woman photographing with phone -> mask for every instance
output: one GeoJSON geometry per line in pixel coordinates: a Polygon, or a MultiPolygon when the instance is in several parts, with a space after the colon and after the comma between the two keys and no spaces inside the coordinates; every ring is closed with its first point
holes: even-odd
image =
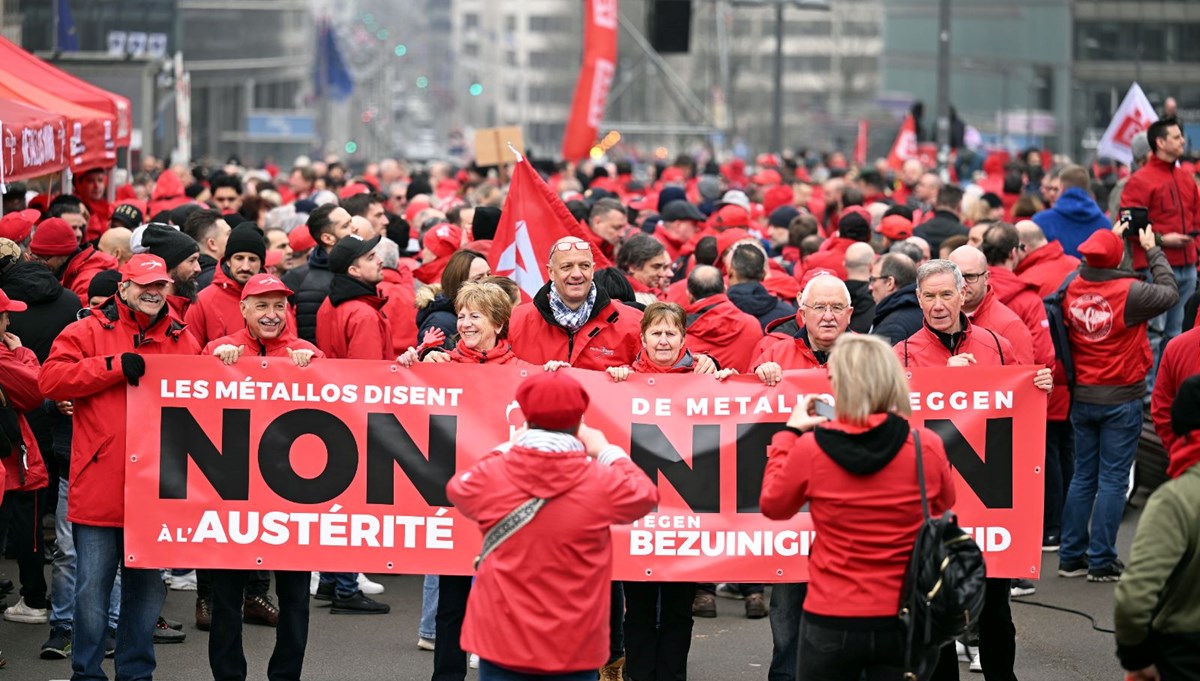
{"type": "MultiPolygon", "coordinates": [[[[870,680],[901,679],[905,647],[898,613],[901,591],[918,528],[923,523],[913,430],[909,423],[909,387],[898,359],[886,342],[873,336],[847,334],[838,338],[827,361],[835,400],[832,419],[817,414],[818,397],[809,395],[793,413],[785,429],[775,435],[770,446],[760,502],[763,515],[776,520],[790,519],[808,502],[816,537],[809,561],[809,583],[801,627],[798,678],[856,681],[865,673],[870,680]]],[[[932,430],[918,428],[931,513],[939,516],[955,502],[955,489],[942,442],[932,430]]]]}

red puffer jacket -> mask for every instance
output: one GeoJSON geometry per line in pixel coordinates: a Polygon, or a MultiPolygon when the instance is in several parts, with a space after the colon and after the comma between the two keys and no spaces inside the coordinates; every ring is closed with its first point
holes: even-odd
{"type": "Polygon", "coordinates": [[[763,335],[761,326],[756,318],[743,312],[731,303],[724,293],[693,302],[685,307],[687,315],[687,345],[692,351],[713,357],[722,368],[734,368],[740,373],[748,373],[756,345],[763,335]]]}
{"type": "Polygon", "coordinates": [[[121,368],[121,354],[133,351],[140,355],[196,355],[201,347],[169,308],[153,322],[114,297],[92,310],[90,315],[68,326],[56,339],[39,377],[39,386],[46,397],[54,401],[73,400],[74,407],[68,520],[86,525],[123,528],[126,432],[126,381],[121,368]]]}
{"type": "MultiPolygon", "coordinates": [[[[807,502],[818,538],[810,555],[809,590],[803,610],[819,615],[839,617],[894,617],[916,534],[923,520],[916,469],[915,448],[907,421],[896,415],[874,414],[864,427],[834,420],[802,435],[789,428],[775,434],[769,448],[760,501],[761,510],[766,517],[783,521],[795,515],[807,502]]],[[[942,441],[933,431],[919,427],[926,487],[932,515],[939,516],[956,502],[955,486],[942,441]]]]}
{"type": "Polygon", "coordinates": [[[535,296],[532,302],[517,306],[511,315],[509,335],[514,352],[524,360],[539,366],[551,360],[566,361],[576,368],[598,370],[631,364],[642,348],[640,329],[641,314],[639,310],[609,299],[607,295],[598,290],[590,319],[573,334],[555,321],[549,302],[549,288],[553,283],[547,283],[535,296]]]}
{"type": "Polygon", "coordinates": [[[85,246],[69,260],[63,271],[62,280],[63,286],[78,295],[83,307],[89,307],[88,288],[92,280],[99,272],[111,269],[117,269],[119,265],[117,259],[88,245],[85,246]]]}
{"type": "Polygon", "coordinates": [[[963,331],[952,336],[952,350],[943,343],[938,334],[926,324],[911,337],[895,345],[894,350],[904,367],[945,367],[951,356],[966,353],[972,353],[977,364],[982,366],[1013,365],[1018,364],[1012,344],[1005,338],[995,332],[971,323],[964,315],[961,319],[963,331]]]}
{"type": "Polygon", "coordinates": [[[477,570],[462,633],[462,647],[491,662],[522,673],[547,674],[596,669],[608,662],[612,563],[611,525],[630,523],[651,511],[659,498],[654,484],[627,456],[621,455],[606,466],[586,456],[577,440],[572,447],[548,445],[546,431],[531,431],[503,455],[497,450],[448,482],[447,495],[462,514],[477,522],[483,534],[530,497],[550,499],[534,518],[490,553],[477,570]]]}
{"type": "Polygon", "coordinates": [[[991,266],[989,270],[989,284],[1000,301],[1017,315],[1025,325],[1031,336],[1033,363],[1046,367],[1053,367],[1055,357],[1043,300],[1039,294],[1037,286],[1024,281],[1011,271],[1003,267],[991,266]]]}
{"type": "Polygon", "coordinates": [[[231,334],[243,328],[245,323],[240,308],[242,286],[226,274],[224,265],[218,264],[213,276],[212,284],[200,291],[194,303],[187,308],[185,319],[189,330],[202,346],[215,339],[231,334]]]}
{"type": "Polygon", "coordinates": [[[48,475],[36,439],[24,415],[41,407],[43,399],[38,383],[39,362],[33,352],[22,346],[10,351],[7,346],[0,344],[0,386],[7,401],[16,410],[22,441],[26,448],[23,454],[16,447],[7,461],[6,471],[2,471],[5,482],[3,486],[6,491],[28,491],[47,487],[48,475]]]}
{"type": "Polygon", "coordinates": [[[1052,294],[1059,288],[1068,275],[1077,270],[1080,264],[1080,259],[1065,254],[1062,246],[1058,241],[1053,241],[1029,253],[1017,266],[1015,272],[1023,280],[1037,286],[1039,296],[1043,298],[1052,294]]]}
{"type": "Polygon", "coordinates": [[[314,345],[296,336],[292,328],[288,327],[280,337],[273,339],[261,339],[253,337],[246,328],[235,333],[212,340],[203,348],[201,355],[212,355],[219,346],[227,344],[246,347],[243,356],[276,357],[289,357],[287,349],[296,350],[310,350],[314,352],[313,358],[325,358],[326,354],[314,345]]]}

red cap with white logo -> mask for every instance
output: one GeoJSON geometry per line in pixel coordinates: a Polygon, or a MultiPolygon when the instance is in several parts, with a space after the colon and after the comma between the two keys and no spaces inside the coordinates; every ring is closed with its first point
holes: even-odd
{"type": "Polygon", "coordinates": [[[243,287],[241,299],[244,300],[248,297],[258,295],[262,295],[270,293],[281,293],[287,296],[293,295],[293,291],[288,288],[278,277],[272,274],[265,273],[261,273],[252,277],[243,287]]]}
{"type": "Polygon", "coordinates": [[[139,285],[147,285],[153,283],[173,283],[173,279],[169,275],[165,261],[160,257],[147,253],[133,255],[119,270],[122,277],[121,281],[131,281],[139,285]]]}

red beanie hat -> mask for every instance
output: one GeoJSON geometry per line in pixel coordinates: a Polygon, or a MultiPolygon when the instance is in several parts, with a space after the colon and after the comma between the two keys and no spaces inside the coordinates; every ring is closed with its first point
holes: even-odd
{"type": "Polygon", "coordinates": [[[35,225],[42,215],[38,210],[28,209],[25,210],[7,213],[0,217],[0,237],[9,239],[19,245],[23,243],[29,236],[35,225]]]}
{"type": "Polygon", "coordinates": [[[315,247],[317,243],[307,225],[298,225],[288,233],[289,241],[290,246],[295,253],[301,253],[315,247]]]}
{"type": "Polygon", "coordinates": [[[442,223],[428,230],[422,239],[423,246],[431,251],[437,259],[448,257],[461,247],[462,229],[449,223],[442,223]]]}
{"type": "Polygon", "coordinates": [[[1088,265],[1095,268],[1108,269],[1119,267],[1124,255],[1124,245],[1122,239],[1110,229],[1102,229],[1095,232],[1084,242],[1078,247],[1078,251],[1085,256],[1088,265]]]}
{"type": "Polygon", "coordinates": [[[61,218],[50,218],[39,224],[35,230],[29,246],[29,251],[38,256],[50,257],[74,254],[80,247],[73,228],[61,218]]]}
{"type": "Polygon", "coordinates": [[[764,194],[762,206],[764,213],[768,215],[781,206],[790,205],[794,202],[794,191],[790,185],[776,185],[767,190],[764,194]]]}
{"type": "Polygon", "coordinates": [[[589,397],[579,382],[562,371],[556,372],[540,372],[525,380],[519,387],[516,394],[516,399],[528,424],[532,427],[549,430],[569,430],[580,423],[589,403],[589,397]]]}

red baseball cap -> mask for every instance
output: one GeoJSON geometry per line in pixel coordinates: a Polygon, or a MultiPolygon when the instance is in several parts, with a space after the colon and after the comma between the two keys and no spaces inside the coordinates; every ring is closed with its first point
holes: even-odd
{"type": "Polygon", "coordinates": [[[147,285],[153,283],[173,283],[173,279],[169,275],[165,260],[160,257],[147,253],[133,255],[119,270],[122,282],[131,281],[139,285],[147,285]]]}
{"type": "Polygon", "coordinates": [[[307,225],[298,225],[288,233],[289,243],[294,253],[301,253],[315,247],[317,243],[311,234],[311,232],[307,225]]]}
{"type": "Polygon", "coordinates": [[[269,249],[267,251],[263,266],[267,268],[273,267],[279,265],[283,260],[284,255],[282,250],[276,249],[269,249]]]}
{"type": "Polygon", "coordinates": [[[22,312],[28,309],[27,303],[10,299],[8,295],[2,290],[0,290],[0,313],[5,312],[22,312]]]}
{"type": "Polygon", "coordinates": [[[364,184],[355,182],[344,186],[338,193],[338,197],[343,200],[357,195],[370,193],[371,189],[364,184]]]}
{"type": "Polygon", "coordinates": [[[462,229],[449,223],[441,223],[427,231],[422,240],[423,246],[428,249],[438,258],[448,257],[461,247],[462,229]]]}
{"type": "Polygon", "coordinates": [[[8,213],[0,217],[0,238],[7,238],[21,245],[29,236],[37,222],[41,217],[41,212],[32,208],[20,211],[8,213]]]}
{"type": "Polygon", "coordinates": [[[243,301],[248,297],[258,295],[262,295],[270,293],[281,293],[287,296],[293,295],[293,291],[288,288],[279,278],[272,274],[260,273],[252,277],[243,287],[241,298],[243,301]]]}
{"type": "Polygon", "coordinates": [[[913,226],[912,222],[901,215],[889,215],[882,220],[879,226],[879,232],[885,237],[893,241],[902,241],[913,235],[913,226]]]}
{"type": "Polygon", "coordinates": [[[578,381],[564,372],[540,372],[527,379],[517,388],[516,399],[528,424],[550,430],[566,430],[579,424],[589,404],[589,396],[578,381]]]}
{"type": "Polygon", "coordinates": [[[760,185],[767,185],[769,186],[782,184],[782,175],[776,170],[770,169],[766,169],[755,174],[751,179],[752,183],[760,185]]]}
{"type": "Polygon", "coordinates": [[[736,205],[729,204],[723,206],[719,209],[710,217],[709,225],[719,230],[740,227],[749,227],[750,217],[749,213],[746,209],[736,205]]]}

